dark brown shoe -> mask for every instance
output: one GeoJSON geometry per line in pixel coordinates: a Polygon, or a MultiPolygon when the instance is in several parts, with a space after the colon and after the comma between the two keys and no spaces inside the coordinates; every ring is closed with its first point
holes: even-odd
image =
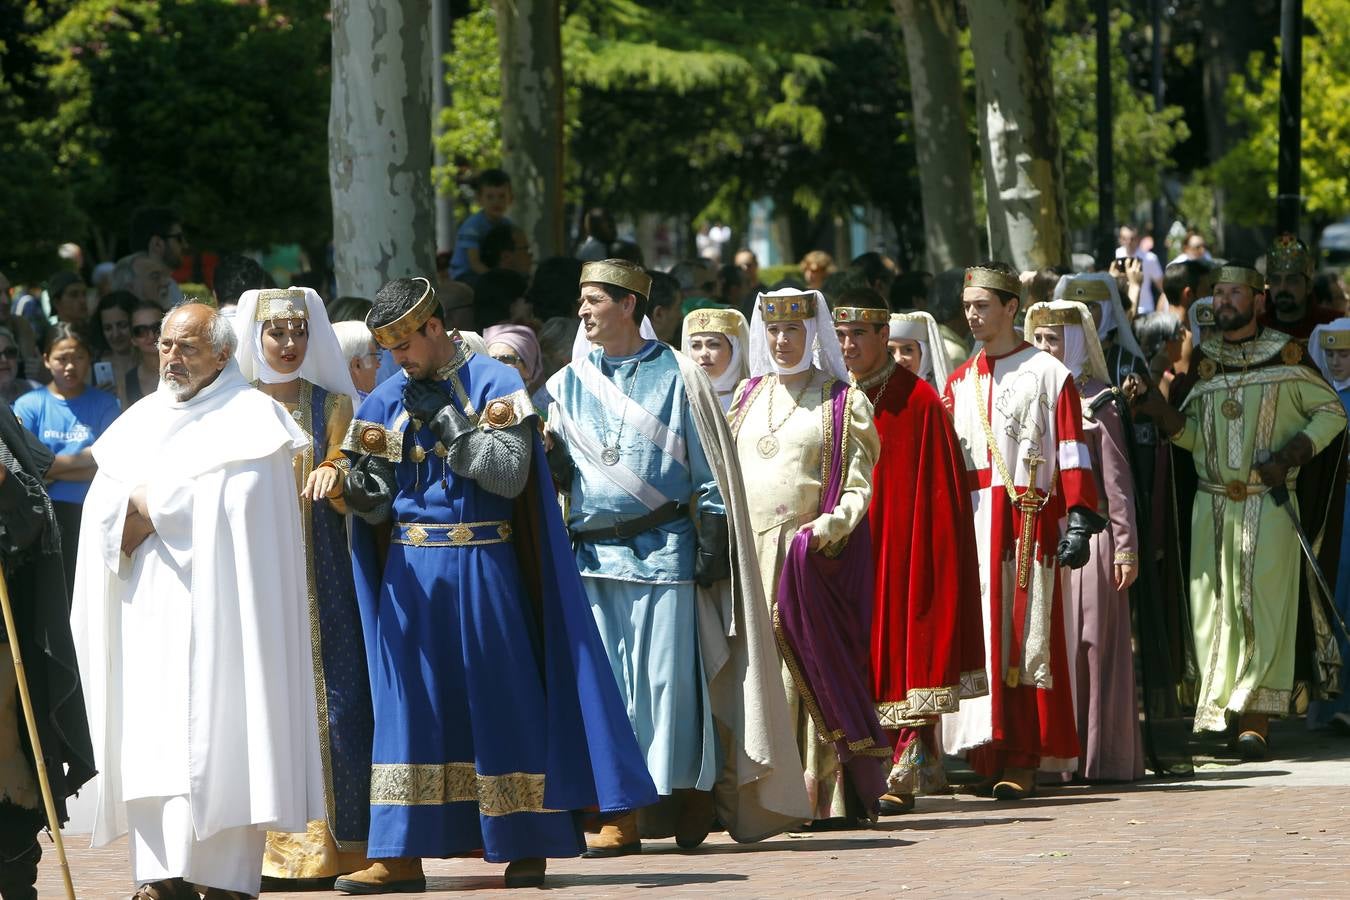
{"type": "Polygon", "coordinates": [[[132,896],[132,900],[200,900],[197,891],[182,878],[173,878],[147,883],[140,886],[132,896]]]}
{"type": "Polygon", "coordinates": [[[544,886],[546,871],[546,859],[542,857],[518,859],[509,863],[506,869],[504,879],[506,888],[540,888],[544,886]]]}
{"type": "Polygon", "coordinates": [[[676,841],[680,848],[686,850],[696,849],[705,841],[712,826],[715,812],[711,791],[683,790],[683,803],[675,833],[676,841]]]}

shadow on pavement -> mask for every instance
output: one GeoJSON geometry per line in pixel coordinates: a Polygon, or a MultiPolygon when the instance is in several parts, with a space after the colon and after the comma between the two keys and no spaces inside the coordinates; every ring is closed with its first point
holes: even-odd
{"type": "MultiPolygon", "coordinates": [[[[888,848],[909,846],[916,842],[886,837],[875,837],[876,829],[848,832],[859,836],[851,838],[839,836],[842,832],[836,832],[827,837],[810,834],[793,833],[762,842],[750,844],[705,844],[692,854],[687,854],[672,844],[663,846],[655,853],[677,853],[681,855],[708,855],[785,851],[796,852],[813,852],[888,848]]],[[[645,842],[643,857],[650,855],[645,842]]]]}
{"type": "MultiPolygon", "coordinates": [[[[737,873],[661,873],[636,872],[605,874],[548,873],[545,888],[573,888],[577,887],[616,888],[626,887],[635,889],[670,888],[700,884],[713,884],[723,882],[745,882],[749,876],[737,873]]],[[[440,891],[453,892],[506,889],[502,875],[490,876],[437,876],[427,878],[426,892],[440,891]]]]}
{"type": "Polygon", "coordinates": [[[912,817],[900,816],[889,818],[877,826],[875,830],[884,831],[908,830],[925,831],[938,831],[950,829],[1017,824],[1031,822],[1047,822],[1054,821],[1053,817],[1036,817],[1024,816],[1001,818],[986,817],[976,813],[962,818],[944,819],[932,819],[921,816],[912,817]]]}

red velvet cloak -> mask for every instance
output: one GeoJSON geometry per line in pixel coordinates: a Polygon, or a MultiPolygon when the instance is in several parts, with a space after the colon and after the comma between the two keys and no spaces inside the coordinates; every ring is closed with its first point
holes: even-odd
{"type": "Polygon", "coordinates": [[[882,444],[875,470],[869,517],[876,574],[871,641],[872,687],[883,727],[919,726],[956,709],[964,681],[969,696],[984,693],[985,655],[979,572],[970,496],[966,486],[963,459],[951,421],[935,389],[902,367],[889,363],[886,369],[861,383],[874,405],[874,420],[882,444]]]}

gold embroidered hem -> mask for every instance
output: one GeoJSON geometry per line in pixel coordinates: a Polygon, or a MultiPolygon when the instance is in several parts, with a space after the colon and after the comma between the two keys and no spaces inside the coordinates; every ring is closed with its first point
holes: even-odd
{"type": "Polygon", "coordinates": [[[939,715],[957,711],[961,687],[955,685],[936,688],[918,688],[909,690],[905,701],[878,702],[875,708],[883,728],[894,728],[923,725],[933,722],[939,715]]]}
{"type": "Polygon", "coordinates": [[[959,689],[959,699],[970,699],[988,695],[989,691],[988,672],[982,668],[961,673],[959,689]]]}
{"type": "Polygon", "coordinates": [[[529,773],[510,773],[498,775],[479,775],[473,763],[453,762],[442,764],[372,764],[371,803],[375,805],[440,805],[464,802],[476,802],[481,815],[500,816],[523,812],[536,813],[561,812],[544,807],[545,775],[529,773]]]}
{"type": "Polygon", "coordinates": [[[322,821],[309,821],[305,833],[267,832],[262,873],[265,877],[287,879],[325,878],[348,874],[364,869],[369,865],[364,843],[339,849],[326,823],[322,821]]]}

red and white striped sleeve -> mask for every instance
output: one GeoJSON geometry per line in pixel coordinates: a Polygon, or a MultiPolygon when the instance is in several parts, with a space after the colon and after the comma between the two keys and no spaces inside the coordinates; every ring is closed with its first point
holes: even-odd
{"type": "Polygon", "coordinates": [[[1092,470],[1091,456],[1083,433],[1080,397],[1072,379],[1066,379],[1055,405],[1058,463],[1060,492],[1065,509],[1083,506],[1095,511],[1098,506],[1098,497],[1092,470]]]}

